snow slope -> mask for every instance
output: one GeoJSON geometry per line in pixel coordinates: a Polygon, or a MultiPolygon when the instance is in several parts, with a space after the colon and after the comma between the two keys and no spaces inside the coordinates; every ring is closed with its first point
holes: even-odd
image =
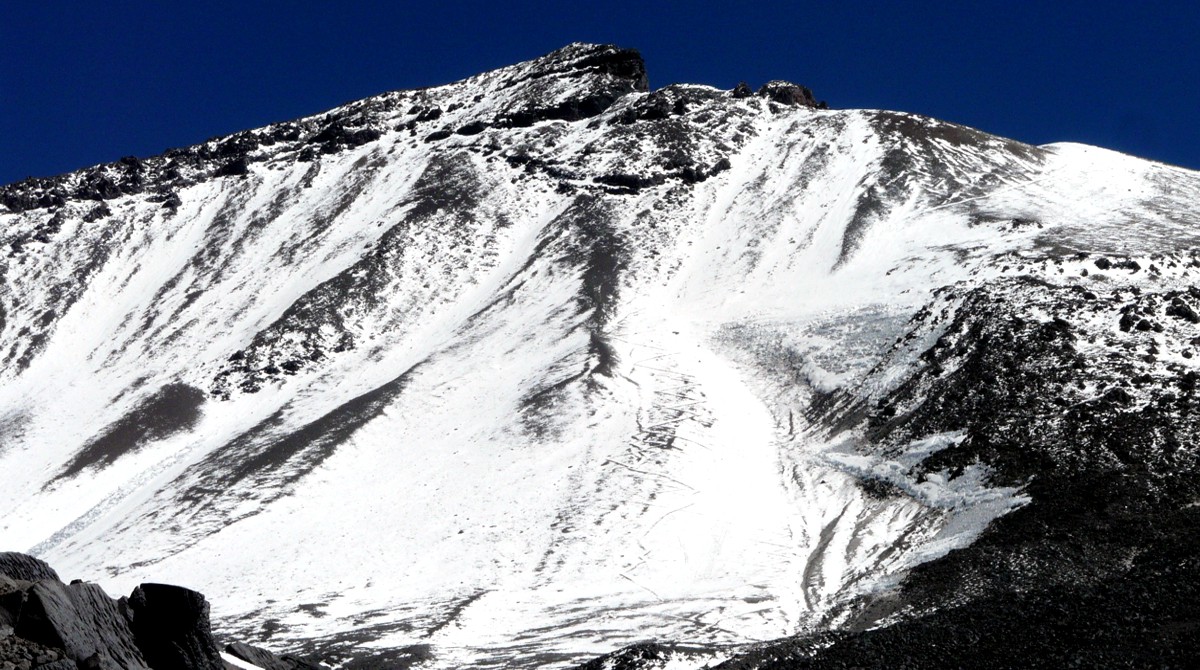
{"type": "Polygon", "coordinates": [[[319,115],[156,157],[8,187],[0,214],[0,461],[0,537],[10,549],[30,550],[65,571],[123,593],[142,580],[178,583],[205,592],[224,631],[248,640],[305,646],[333,661],[365,655],[438,667],[564,667],[651,635],[724,647],[839,625],[913,566],[971,541],[991,520],[1026,501],[1019,487],[989,486],[985,469],[909,483],[906,470],[962,436],[938,433],[889,456],[810,423],[812,404],[839,391],[877,399],[911,371],[921,348],[893,346],[939,287],[1003,277],[1025,254],[1066,258],[1078,251],[1148,256],[1196,243],[1197,174],[1079,145],[1029,146],[914,115],[866,110],[825,110],[693,85],[648,91],[639,57],[612,47],[573,45],[546,57],[441,87],[385,94],[319,115]],[[861,482],[883,477],[908,493],[882,497],[861,482]]]}

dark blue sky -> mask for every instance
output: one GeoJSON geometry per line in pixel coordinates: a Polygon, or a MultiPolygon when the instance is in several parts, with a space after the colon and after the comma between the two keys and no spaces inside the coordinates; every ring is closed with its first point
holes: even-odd
{"type": "Polygon", "coordinates": [[[730,87],[743,79],[755,86],[775,77],[803,83],[834,107],[875,107],[923,113],[1033,143],[1067,140],[1085,142],[1200,169],[1200,57],[1200,2],[1068,2],[686,2],[277,2],[258,0],[194,2],[42,2],[9,3],[0,17],[0,183],[62,172],[132,154],[144,156],[230,132],[306,115],[382,91],[438,84],[536,56],[573,41],[610,42],[642,50],[653,87],[680,81],[730,87]]]}

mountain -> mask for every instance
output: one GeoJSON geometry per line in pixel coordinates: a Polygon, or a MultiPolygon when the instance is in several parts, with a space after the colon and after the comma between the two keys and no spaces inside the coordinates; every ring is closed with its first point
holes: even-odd
{"type": "Polygon", "coordinates": [[[292,649],[343,667],[804,667],[1083,664],[1183,665],[1197,654],[1198,398],[1200,375],[1200,174],[1078,144],[1032,146],[926,117],[881,110],[828,110],[804,87],[776,80],[755,91],[680,84],[652,90],[637,51],[577,43],[543,57],[436,88],[386,93],[308,118],[0,189],[0,530],[5,545],[120,593],[142,582],[174,582],[206,594],[218,635],[292,649]]]}

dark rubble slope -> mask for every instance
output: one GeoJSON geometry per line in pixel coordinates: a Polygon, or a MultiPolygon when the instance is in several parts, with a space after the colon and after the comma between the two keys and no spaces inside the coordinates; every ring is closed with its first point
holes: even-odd
{"type": "MultiPolygon", "coordinates": [[[[964,439],[924,460],[909,473],[919,480],[934,473],[960,474],[973,464],[987,464],[994,484],[1022,485],[1032,502],[994,522],[974,544],[914,569],[898,589],[865,607],[846,632],[797,638],[763,646],[718,666],[724,670],[801,668],[1086,667],[1105,668],[1194,667],[1200,659],[1200,422],[1200,374],[1187,363],[1200,356],[1199,259],[1158,258],[1158,263],[1191,266],[1190,287],[1147,290],[1120,280],[1141,267],[1136,260],[1100,258],[1088,263],[1092,272],[1112,271],[1114,282],[1106,292],[1026,275],[996,280],[963,291],[951,286],[914,319],[912,334],[895,347],[941,332],[911,376],[885,396],[869,404],[851,394],[825,399],[818,416],[833,433],[861,431],[861,438],[886,455],[923,436],[963,430],[964,439]]],[[[904,495],[891,481],[874,481],[879,496],[904,495]]]]}

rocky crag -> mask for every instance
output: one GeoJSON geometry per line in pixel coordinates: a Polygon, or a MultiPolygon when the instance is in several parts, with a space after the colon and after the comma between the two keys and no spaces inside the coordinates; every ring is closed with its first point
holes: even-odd
{"type": "Polygon", "coordinates": [[[229,644],[222,655],[210,629],[209,605],[203,595],[182,587],[160,584],[141,584],[130,596],[112,600],[98,585],[77,580],[65,585],[51,567],[33,556],[5,551],[0,554],[0,668],[7,670],[231,670],[320,670],[325,666],[286,655],[280,657],[266,650],[241,643],[229,644]]]}

